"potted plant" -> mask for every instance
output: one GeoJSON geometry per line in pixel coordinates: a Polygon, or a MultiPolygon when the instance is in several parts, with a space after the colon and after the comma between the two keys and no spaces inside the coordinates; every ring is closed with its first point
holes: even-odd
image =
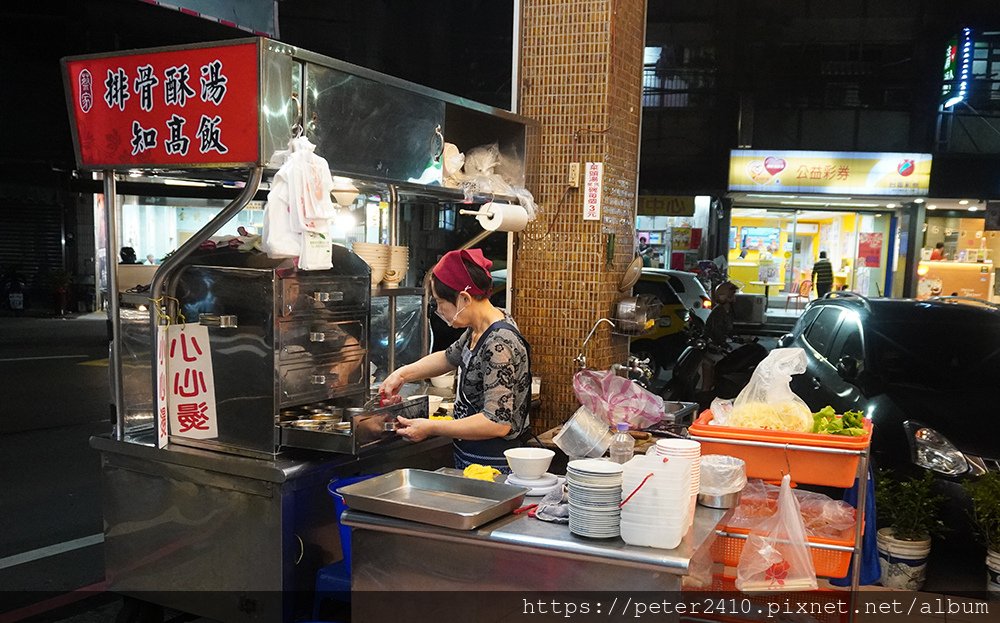
{"type": "Polygon", "coordinates": [[[989,591],[1000,592],[1000,473],[989,472],[979,477],[966,481],[963,485],[971,500],[971,518],[978,538],[986,546],[987,586],[989,591]]]}
{"type": "Polygon", "coordinates": [[[931,536],[940,536],[945,528],[938,515],[944,498],[933,492],[934,478],[930,472],[926,472],[920,477],[898,479],[882,472],[876,482],[876,505],[881,524],[886,526],[877,531],[877,541],[882,583],[884,587],[918,590],[922,587],[926,576],[926,564],[931,548],[931,536]]]}

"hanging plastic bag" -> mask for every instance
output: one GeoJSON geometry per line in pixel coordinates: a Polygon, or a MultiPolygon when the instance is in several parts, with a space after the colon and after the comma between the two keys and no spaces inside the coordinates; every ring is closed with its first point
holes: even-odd
{"type": "Polygon", "coordinates": [[[807,362],[804,351],[799,348],[774,349],[756,368],[749,383],[736,398],[727,426],[802,432],[812,432],[813,418],[809,407],[790,388],[791,376],[806,371],[807,362]]]}
{"type": "Polygon", "coordinates": [[[574,375],[573,385],[577,399],[593,413],[613,426],[622,423],[628,424],[631,429],[643,429],[662,420],[664,416],[663,399],[647,391],[635,383],[608,371],[582,370],[574,375]]]}
{"type": "Polygon", "coordinates": [[[783,478],[779,495],[777,512],[770,518],[760,523],[756,529],[751,530],[740,557],[737,569],[736,588],[741,591],[791,591],[814,590],[818,588],[815,570],[798,504],[790,485],[790,476],[786,474],[783,478]]]}

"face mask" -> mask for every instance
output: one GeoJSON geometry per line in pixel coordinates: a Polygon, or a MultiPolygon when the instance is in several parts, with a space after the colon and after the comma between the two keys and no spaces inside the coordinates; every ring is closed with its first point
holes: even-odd
{"type": "MultiPolygon", "coordinates": [[[[455,315],[449,320],[441,312],[439,308],[435,309],[436,315],[450,327],[453,327],[455,322],[460,314],[468,307],[468,304],[457,311],[455,315]]],[[[463,292],[468,290],[470,286],[467,286],[463,292]]],[[[459,301],[461,298],[459,296],[459,301]]]]}

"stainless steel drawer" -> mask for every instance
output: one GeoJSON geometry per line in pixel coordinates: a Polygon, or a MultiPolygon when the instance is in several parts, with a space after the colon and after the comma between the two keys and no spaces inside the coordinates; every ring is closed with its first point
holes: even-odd
{"type": "Polygon", "coordinates": [[[368,298],[370,294],[370,279],[354,277],[346,277],[334,280],[293,277],[280,280],[278,310],[281,319],[314,315],[326,316],[331,313],[362,310],[367,311],[368,298]]]}
{"type": "Polygon", "coordinates": [[[296,405],[306,401],[320,400],[354,393],[364,390],[367,372],[365,368],[366,359],[363,353],[354,354],[320,363],[292,364],[282,364],[278,369],[279,397],[279,405],[283,407],[296,405]]]}
{"type": "Polygon", "coordinates": [[[320,319],[304,320],[297,320],[280,323],[278,328],[279,358],[282,362],[311,357],[320,357],[336,355],[346,355],[356,352],[365,352],[367,345],[367,320],[359,319],[337,321],[320,319]]]}

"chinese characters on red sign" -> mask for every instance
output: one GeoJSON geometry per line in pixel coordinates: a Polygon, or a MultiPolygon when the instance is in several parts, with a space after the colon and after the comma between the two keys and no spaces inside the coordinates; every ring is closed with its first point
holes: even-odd
{"type": "Polygon", "coordinates": [[[603,163],[597,162],[586,162],[584,171],[585,176],[583,220],[600,220],[601,216],[602,197],[603,189],[603,163]]]}
{"type": "Polygon", "coordinates": [[[254,42],[236,45],[70,60],[65,62],[81,167],[199,164],[229,164],[257,162],[259,153],[257,47],[254,42]]]}
{"type": "Polygon", "coordinates": [[[201,439],[217,437],[217,430],[214,387],[208,329],[198,324],[170,325],[167,332],[167,363],[165,375],[159,377],[165,387],[170,417],[170,429],[173,434],[201,439]]]}

